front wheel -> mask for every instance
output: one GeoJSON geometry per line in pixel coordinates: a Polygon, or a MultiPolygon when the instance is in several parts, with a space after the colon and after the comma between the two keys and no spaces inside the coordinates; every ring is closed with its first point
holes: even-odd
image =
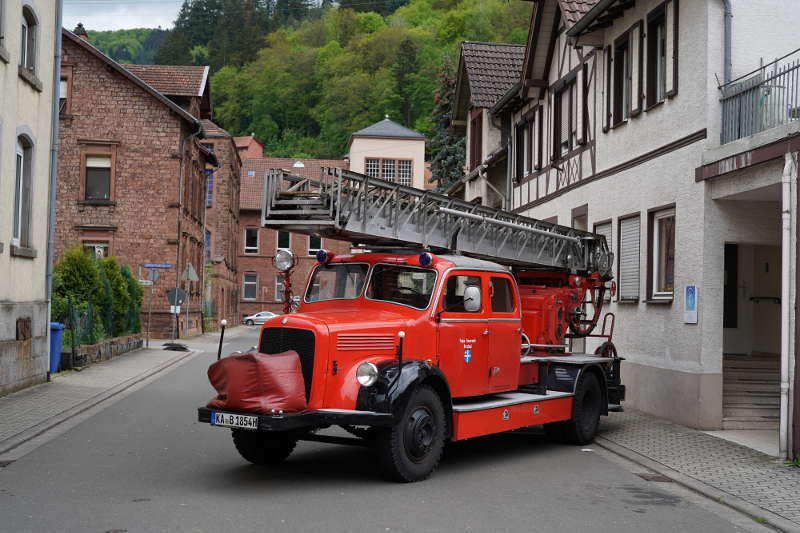
{"type": "Polygon", "coordinates": [[[254,325],[254,321],[252,320],[247,320],[246,323],[247,326],[252,326],[254,325]]]}
{"type": "Polygon", "coordinates": [[[380,464],[385,474],[392,479],[402,482],[412,482],[427,479],[436,468],[443,454],[446,422],[444,409],[437,393],[429,386],[421,386],[414,393],[410,399],[401,419],[392,427],[380,433],[377,439],[377,448],[380,464]]]}
{"type": "Polygon", "coordinates": [[[573,401],[573,418],[567,421],[545,424],[544,429],[547,436],[556,441],[580,445],[588,444],[593,441],[599,426],[599,420],[602,409],[603,394],[599,380],[593,371],[582,375],[578,383],[573,401]]]}
{"type": "Polygon", "coordinates": [[[232,434],[235,447],[243,458],[256,465],[271,465],[278,464],[285,460],[295,448],[298,439],[286,433],[273,433],[245,430],[237,430],[233,429],[232,434]]]}

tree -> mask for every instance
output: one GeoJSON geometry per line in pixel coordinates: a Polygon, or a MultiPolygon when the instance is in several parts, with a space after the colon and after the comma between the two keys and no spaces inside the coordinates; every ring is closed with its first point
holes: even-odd
{"type": "Polygon", "coordinates": [[[400,99],[401,113],[403,124],[408,127],[413,127],[412,116],[412,107],[413,103],[412,86],[412,79],[418,68],[417,63],[417,48],[413,41],[410,37],[406,37],[400,45],[394,71],[398,95],[400,99]]]}
{"type": "Polygon", "coordinates": [[[140,314],[143,301],[143,297],[144,291],[142,287],[132,274],[131,269],[126,265],[121,266],[121,272],[126,281],[128,292],[130,299],[129,307],[127,311],[126,326],[126,331],[131,334],[141,332],[141,325],[140,314]]]}
{"type": "Polygon", "coordinates": [[[433,125],[434,135],[430,142],[429,148],[433,157],[431,164],[432,180],[437,182],[437,189],[444,189],[462,176],[465,162],[465,141],[464,137],[454,135],[451,129],[451,123],[455,94],[455,80],[452,64],[449,56],[445,56],[443,64],[440,71],[439,84],[435,97],[435,108],[431,118],[433,125]]]}
{"type": "Polygon", "coordinates": [[[156,64],[171,65],[187,65],[192,64],[191,45],[185,34],[181,31],[177,29],[173,29],[167,35],[154,58],[156,64]]]}
{"type": "Polygon", "coordinates": [[[106,329],[108,334],[116,337],[129,333],[128,327],[128,315],[131,302],[131,297],[129,292],[128,283],[124,276],[120,265],[117,259],[112,257],[107,257],[102,260],[102,265],[111,290],[111,329],[106,329]]]}

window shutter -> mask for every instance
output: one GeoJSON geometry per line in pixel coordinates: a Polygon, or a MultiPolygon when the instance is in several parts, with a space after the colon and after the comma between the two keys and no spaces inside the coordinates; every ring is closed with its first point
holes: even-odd
{"type": "Polygon", "coordinates": [[[111,168],[111,156],[86,156],[86,166],[90,168],[111,168]]]}
{"type": "Polygon", "coordinates": [[[619,297],[620,301],[631,300],[638,300],[640,292],[640,216],[622,219],[619,223],[619,233],[620,237],[619,248],[619,297]]]}
{"type": "Polygon", "coordinates": [[[577,91],[577,105],[575,110],[577,123],[576,128],[577,136],[576,140],[579,145],[583,145],[586,141],[585,128],[586,106],[586,96],[587,92],[586,83],[586,75],[587,65],[585,64],[578,70],[575,88],[577,91]]]}
{"type": "Polygon", "coordinates": [[[642,41],[643,33],[641,20],[631,28],[629,35],[629,44],[631,67],[631,103],[630,116],[635,116],[642,112],[642,60],[643,52],[642,41]]]}
{"type": "Polygon", "coordinates": [[[560,117],[560,100],[556,98],[555,92],[551,92],[549,99],[550,99],[550,114],[552,118],[552,135],[550,135],[551,143],[550,157],[551,161],[555,161],[559,155],[560,145],[558,140],[561,130],[561,121],[564,117],[560,117]],[[559,106],[558,110],[556,106],[559,106]]]}
{"type": "Polygon", "coordinates": [[[611,119],[613,107],[612,96],[612,50],[611,46],[607,46],[605,50],[605,80],[606,84],[605,91],[605,113],[603,127],[603,131],[606,132],[610,129],[611,119]]]}
{"type": "Polygon", "coordinates": [[[594,233],[605,237],[607,243],[610,251],[612,248],[612,222],[608,222],[602,224],[596,225],[594,229],[594,233]]]}
{"type": "Polygon", "coordinates": [[[666,69],[666,96],[670,98],[674,97],[678,91],[678,7],[678,0],[668,0],[665,4],[666,59],[667,64],[666,69]]]}

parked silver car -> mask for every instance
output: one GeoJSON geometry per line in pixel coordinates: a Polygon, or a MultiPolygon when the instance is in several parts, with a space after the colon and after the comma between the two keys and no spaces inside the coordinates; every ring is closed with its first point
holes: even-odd
{"type": "Polygon", "coordinates": [[[261,325],[267,320],[273,317],[277,316],[277,314],[273,312],[267,311],[263,311],[249,316],[244,317],[244,323],[249,326],[256,325],[261,325]]]}

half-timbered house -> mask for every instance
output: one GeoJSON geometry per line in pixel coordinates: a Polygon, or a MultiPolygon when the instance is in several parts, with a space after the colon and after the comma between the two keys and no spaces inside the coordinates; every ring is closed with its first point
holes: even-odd
{"type": "Polygon", "coordinates": [[[790,411],[789,368],[794,366],[795,326],[790,317],[795,299],[796,235],[781,229],[781,219],[795,221],[797,197],[791,132],[800,117],[795,55],[769,63],[797,46],[792,37],[800,15],[788,0],[753,3],[722,0],[536,0],[519,80],[491,109],[491,121],[509,126],[507,187],[511,190],[511,209],[522,214],[604,234],[615,254],[617,292],[608,304],[617,317],[615,343],[627,360],[625,381],[629,386],[628,405],[698,428],[781,428],[781,452],[787,447],[786,425],[790,411]]]}

